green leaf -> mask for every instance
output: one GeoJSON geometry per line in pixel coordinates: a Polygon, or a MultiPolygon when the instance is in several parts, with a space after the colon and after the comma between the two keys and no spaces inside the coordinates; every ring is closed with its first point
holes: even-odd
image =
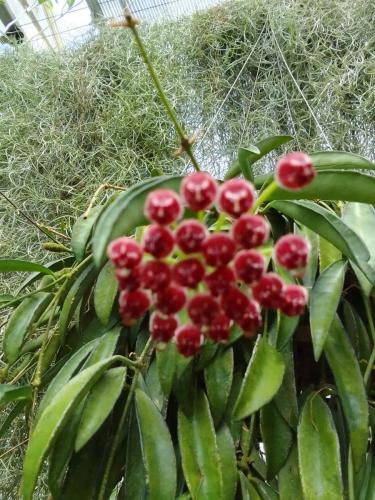
{"type": "Polygon", "coordinates": [[[86,360],[83,366],[83,369],[88,367],[98,362],[106,359],[112,356],[116,348],[120,334],[122,330],[122,325],[116,325],[100,337],[97,344],[92,351],[89,356],[86,360]]]}
{"type": "Polygon", "coordinates": [[[12,423],[15,418],[19,416],[19,415],[26,405],[28,401],[27,399],[20,399],[14,406],[8,415],[2,422],[0,426],[0,440],[4,437],[12,423]]]}
{"type": "Polygon", "coordinates": [[[316,392],[308,397],[302,411],[301,420],[298,429],[298,454],[301,479],[303,490],[306,500],[343,500],[343,489],[340,465],[339,441],[330,411],[326,404],[316,392]]]}
{"type": "Polygon", "coordinates": [[[238,472],[238,473],[240,481],[241,491],[241,496],[242,500],[263,500],[261,496],[260,496],[255,488],[241,471],[238,472]]]}
{"type": "Polygon", "coordinates": [[[103,211],[94,232],[92,240],[94,262],[98,268],[104,263],[106,256],[106,250],[109,243],[115,238],[131,233],[136,227],[148,224],[143,212],[143,207],[145,199],[149,191],[159,188],[166,188],[178,190],[182,177],[175,177],[168,177],[152,178],[134,186],[127,191],[119,195],[114,202],[103,211]]]}
{"type": "Polygon", "coordinates": [[[168,397],[172,389],[176,370],[176,361],[177,353],[175,343],[170,342],[161,350],[156,350],[156,358],[158,374],[161,386],[166,397],[168,397]]]}
{"type": "Polygon", "coordinates": [[[146,392],[160,412],[164,415],[165,404],[167,401],[164,394],[160,381],[157,366],[156,359],[150,365],[146,375],[145,384],[146,382],[146,392]]]}
{"type": "Polygon", "coordinates": [[[138,389],[135,396],[137,415],[141,438],[145,465],[147,473],[149,496],[150,500],[175,500],[177,482],[176,461],[172,441],[168,428],[162,416],[150,398],[142,391],[138,389]]]}
{"type": "Polygon", "coordinates": [[[142,452],[142,447],[139,426],[138,426],[134,408],[130,411],[129,426],[129,430],[127,433],[126,454],[124,476],[124,492],[123,499],[127,499],[142,500],[146,498],[147,489],[146,482],[146,472],[142,452]]]}
{"type": "MultiPolygon", "coordinates": [[[[255,146],[259,151],[258,154],[255,150],[253,153],[249,147],[249,153],[246,158],[248,163],[249,167],[267,154],[280,146],[293,140],[293,137],[289,136],[281,136],[271,136],[264,139],[256,143],[255,146]]],[[[237,176],[241,173],[241,167],[239,161],[236,161],[231,167],[225,175],[224,180],[227,180],[237,176]]]]}
{"type": "Polygon", "coordinates": [[[296,232],[306,238],[310,245],[310,252],[307,265],[303,277],[303,285],[308,288],[312,287],[315,281],[318,266],[319,252],[319,236],[313,231],[303,226],[301,228],[297,228],[296,232]]]}
{"type": "Polygon", "coordinates": [[[339,304],[343,287],[346,269],[346,263],[343,261],[337,261],[324,270],[319,276],[310,294],[310,327],[315,361],[318,361],[322,353],[331,324],[336,314],[337,308],[339,304]]]}
{"type": "Polygon", "coordinates": [[[36,272],[44,274],[48,274],[54,276],[54,274],[52,270],[42,265],[35,263],[23,260],[11,259],[0,259],[0,272],[36,272]]]}
{"type": "Polygon", "coordinates": [[[33,295],[23,300],[19,306],[15,309],[8,322],[4,331],[3,346],[4,353],[8,363],[13,363],[17,358],[26,335],[31,327],[41,316],[52,299],[52,294],[41,292],[33,295]]]}
{"type": "Polygon", "coordinates": [[[368,425],[369,413],[365,388],[358,362],[352,347],[346,333],[337,319],[333,320],[329,334],[326,341],[324,351],[329,365],[334,376],[337,388],[350,434],[350,438],[355,469],[358,470],[361,465],[367,447],[368,435],[368,425]]]}
{"type": "Polygon", "coordinates": [[[78,452],[91,438],[100,427],[111,412],[122,391],[127,370],[123,367],[118,367],[110,370],[103,374],[96,384],[92,388],[87,398],[86,402],[79,425],[75,443],[75,451],[78,452]]]}
{"type": "Polygon", "coordinates": [[[27,385],[21,386],[17,386],[4,384],[0,384],[0,408],[11,402],[21,400],[30,400],[32,397],[32,390],[31,386],[27,385]]]}
{"type": "Polygon", "coordinates": [[[99,216],[104,207],[102,206],[96,206],[91,209],[87,218],[80,216],[76,221],[74,225],[72,230],[71,241],[71,245],[72,249],[77,261],[81,261],[84,257],[87,244],[89,240],[93,227],[99,216]]]}
{"type": "Polygon", "coordinates": [[[339,250],[329,242],[325,239],[319,236],[319,268],[320,274],[328,267],[335,262],[342,259],[342,254],[340,250],[339,250]]]}
{"type": "Polygon", "coordinates": [[[222,498],[222,479],[220,466],[220,462],[214,427],[207,399],[203,392],[199,390],[193,402],[192,417],[187,417],[180,409],[178,415],[178,432],[180,448],[182,460],[182,466],[188,487],[193,500],[200,499],[217,499],[222,498]]]}
{"type": "Polygon", "coordinates": [[[278,477],[278,481],[280,500],[305,500],[303,494],[300,476],[299,474],[298,455],[297,446],[298,445],[294,444],[289,454],[287,461],[283,467],[279,472],[278,477]]]}
{"type": "Polygon", "coordinates": [[[217,432],[216,439],[217,437],[217,445],[220,459],[221,475],[223,479],[223,491],[222,500],[233,500],[235,497],[237,485],[237,463],[235,446],[229,429],[224,423],[217,432]]]}
{"type": "MultiPolygon", "coordinates": [[[[372,205],[360,203],[347,203],[344,207],[342,217],[343,221],[363,240],[369,250],[370,256],[368,263],[368,265],[373,275],[375,272],[375,233],[369,229],[375,226],[375,211],[372,205]]],[[[371,280],[369,281],[368,277],[354,265],[353,268],[356,274],[362,289],[366,296],[370,295],[372,288],[371,280]]]]}
{"type": "Polygon", "coordinates": [[[283,418],[289,425],[292,429],[296,430],[298,423],[298,410],[296,386],[294,363],[294,357],[293,350],[290,344],[281,350],[285,365],[285,372],[282,383],[273,400],[283,418]]]}
{"type": "Polygon", "coordinates": [[[367,267],[365,265],[370,257],[369,251],[361,239],[336,215],[332,212],[314,203],[307,201],[280,201],[278,202],[272,202],[270,206],[308,227],[331,243],[338,249],[348,258],[352,260],[360,267],[366,271],[367,267]]]}
{"type": "Polygon", "coordinates": [[[235,405],[233,418],[237,420],[245,418],[253,413],[270,401],[277,392],[282,382],[285,369],[285,365],[281,354],[277,352],[275,348],[268,344],[266,338],[259,338],[255,346],[247,369],[244,378],[238,399],[235,405]]]}
{"type": "Polygon", "coordinates": [[[97,316],[103,324],[107,324],[110,318],[114,303],[118,290],[118,284],[115,275],[115,270],[111,262],[107,262],[103,267],[98,276],[96,284],[94,288],[94,305],[97,316]]]}
{"type": "Polygon", "coordinates": [[[223,351],[218,353],[214,359],[204,370],[204,375],[208,398],[211,410],[215,423],[218,423],[221,419],[224,413],[228,399],[232,383],[233,375],[233,348],[228,348],[223,351]]]}
{"type": "Polygon", "coordinates": [[[14,297],[12,295],[6,294],[0,294],[0,304],[1,304],[14,300],[14,297]]]}
{"type": "Polygon", "coordinates": [[[253,182],[254,178],[251,166],[248,159],[254,156],[254,154],[258,156],[261,154],[260,150],[255,146],[250,146],[247,148],[239,148],[237,161],[243,175],[248,181],[253,182]]]}
{"type": "Polygon", "coordinates": [[[290,428],[279,412],[275,404],[272,402],[262,407],[260,414],[260,424],[261,432],[266,454],[267,472],[267,478],[270,479],[274,478],[286,461],[293,441],[293,436],[290,428]]]}
{"type": "MultiPolygon", "coordinates": [[[[75,259],[73,256],[70,256],[60,259],[50,262],[44,266],[50,270],[52,274],[65,268],[69,268],[74,263],[75,259]]],[[[17,290],[15,295],[19,295],[21,291],[28,287],[36,281],[42,278],[46,273],[37,271],[32,273],[25,279],[17,290]]]]}
{"type": "Polygon", "coordinates": [[[296,330],[299,323],[300,318],[297,316],[287,316],[280,313],[280,319],[278,332],[277,337],[277,349],[280,350],[284,348],[288,343],[294,334],[296,330]]]}
{"type": "Polygon", "coordinates": [[[65,424],[74,411],[76,406],[84,395],[88,393],[91,388],[106,369],[113,363],[113,359],[109,359],[98,363],[81,372],[67,383],[55,396],[50,403],[41,414],[34,428],[27,447],[24,462],[22,489],[23,500],[31,500],[41,466],[46,455],[56,441],[64,427],[65,424]]]}
{"type": "Polygon", "coordinates": [[[59,336],[61,340],[64,339],[67,330],[76,308],[84,295],[92,285],[96,275],[96,271],[93,264],[89,264],[78,276],[71,287],[65,298],[61,311],[58,324],[59,336]]]}

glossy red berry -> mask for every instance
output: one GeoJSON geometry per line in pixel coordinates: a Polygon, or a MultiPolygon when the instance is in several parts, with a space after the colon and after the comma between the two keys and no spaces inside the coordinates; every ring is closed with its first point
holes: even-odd
{"type": "Polygon", "coordinates": [[[212,206],[215,200],[217,192],[217,183],[211,176],[211,175],[205,172],[197,172],[185,177],[182,182],[180,192],[183,199],[189,208],[194,211],[206,210],[212,206]]]}
{"type": "Polygon", "coordinates": [[[279,239],[274,247],[274,257],[277,264],[289,270],[302,270],[306,267],[308,260],[310,249],[309,243],[301,236],[292,234],[288,234],[283,236],[279,239]]]}
{"type": "Polygon", "coordinates": [[[132,239],[127,237],[120,237],[109,244],[107,251],[108,258],[112,262],[115,267],[125,268],[130,269],[138,265],[141,260],[143,253],[141,246],[136,242],[132,239]]]}
{"type": "Polygon", "coordinates": [[[236,321],[240,319],[244,314],[249,304],[249,298],[241,291],[237,288],[233,286],[229,290],[228,292],[224,294],[221,298],[221,306],[224,311],[229,318],[236,321]]]}
{"type": "Polygon", "coordinates": [[[149,289],[154,292],[157,292],[165,288],[170,284],[171,278],[171,270],[167,263],[157,260],[152,260],[143,264],[141,268],[141,280],[143,288],[149,289]]]}
{"type": "Polygon", "coordinates": [[[231,232],[233,238],[237,245],[246,249],[256,248],[257,247],[265,244],[269,238],[270,231],[270,227],[266,219],[262,216],[249,214],[242,214],[233,224],[231,232]]]}
{"type": "Polygon", "coordinates": [[[179,353],[186,357],[192,356],[196,354],[199,349],[201,345],[201,334],[199,329],[197,326],[190,324],[180,326],[176,331],[175,334],[176,347],[179,353]]]}
{"type": "Polygon", "coordinates": [[[235,281],[235,276],[233,270],[229,267],[221,267],[216,269],[205,277],[205,283],[212,295],[216,297],[225,294],[234,283],[235,281]]]}
{"type": "Polygon", "coordinates": [[[244,332],[245,336],[251,337],[255,334],[257,330],[261,327],[262,323],[261,310],[259,305],[256,301],[251,299],[247,308],[243,316],[238,321],[239,326],[241,327],[244,332]]]}
{"type": "Polygon", "coordinates": [[[228,235],[224,233],[215,233],[208,236],[203,243],[202,248],[202,252],[207,264],[214,267],[221,267],[226,265],[232,259],[236,249],[236,246],[233,239],[228,235]]]}
{"type": "Polygon", "coordinates": [[[180,223],[175,232],[175,236],[176,242],[178,246],[184,253],[188,254],[198,252],[201,250],[202,244],[205,239],[207,235],[207,231],[204,225],[193,219],[189,219],[180,223]]]}
{"type": "Polygon", "coordinates": [[[230,333],[230,321],[228,317],[223,313],[219,313],[210,324],[207,331],[207,337],[211,339],[212,341],[217,342],[222,342],[227,341],[230,333]]]}
{"type": "Polygon", "coordinates": [[[144,207],[144,211],[146,218],[152,222],[163,225],[169,224],[177,220],[182,215],[182,209],[181,202],[178,195],[174,191],[167,189],[159,189],[149,193],[147,196],[144,207]]]}
{"type": "Polygon", "coordinates": [[[253,249],[251,250],[243,250],[237,253],[236,257],[235,257],[233,266],[234,266],[235,273],[238,279],[242,281],[248,285],[252,285],[256,283],[261,278],[265,271],[266,264],[265,259],[262,254],[257,251],[253,249]]]}
{"type": "Polygon", "coordinates": [[[156,294],[155,306],[159,310],[164,314],[174,314],[183,308],[186,302],[186,295],[184,289],[178,286],[174,285],[170,285],[164,289],[156,294]]]}
{"type": "Polygon", "coordinates": [[[162,258],[168,256],[172,252],[174,245],[174,237],[172,231],[167,227],[159,225],[150,225],[146,230],[144,234],[143,241],[144,250],[152,255],[156,258],[162,258]]]}
{"type": "Polygon", "coordinates": [[[281,304],[284,285],[281,279],[278,274],[270,272],[263,275],[259,281],[253,288],[253,295],[254,299],[258,301],[262,307],[267,308],[279,308],[281,304]]]}
{"type": "Polygon", "coordinates": [[[219,306],[215,299],[208,293],[202,292],[194,295],[188,302],[187,309],[189,316],[194,323],[200,325],[207,325],[211,323],[215,317],[219,312],[219,306]]]}
{"type": "Polygon", "coordinates": [[[203,278],[205,273],[205,269],[203,265],[199,259],[193,258],[188,258],[190,259],[183,260],[179,262],[174,265],[172,273],[174,281],[178,284],[182,286],[190,288],[194,288],[201,282],[203,278]]]}
{"type": "Polygon", "coordinates": [[[316,172],[308,155],[302,152],[291,152],[280,158],[276,166],[275,179],[278,185],[287,190],[298,190],[306,186],[311,183],[315,176],[316,172]]]}
{"type": "Polygon", "coordinates": [[[140,266],[137,266],[131,269],[121,268],[117,268],[115,271],[115,275],[118,282],[119,288],[121,290],[133,291],[137,289],[141,286],[141,275],[140,266]]]}
{"type": "Polygon", "coordinates": [[[139,289],[131,292],[125,291],[121,291],[119,298],[119,308],[121,317],[124,324],[127,325],[131,324],[132,321],[139,318],[144,315],[147,310],[150,306],[150,300],[148,294],[144,291],[139,289]]]}
{"type": "Polygon", "coordinates": [[[255,190],[252,184],[242,179],[232,179],[225,182],[220,186],[218,198],[218,203],[219,211],[225,212],[225,213],[234,217],[237,217],[251,209],[254,203],[256,196],[255,190]]]}
{"type": "Polygon", "coordinates": [[[165,316],[156,311],[152,313],[150,320],[150,334],[152,338],[156,341],[161,342],[168,342],[173,338],[175,331],[178,326],[178,321],[173,315],[165,316]]]}
{"type": "Polygon", "coordinates": [[[298,316],[304,314],[304,309],[307,303],[308,296],[307,291],[304,287],[297,285],[292,284],[285,286],[284,291],[282,298],[281,309],[280,307],[282,313],[289,316],[298,316]]]}

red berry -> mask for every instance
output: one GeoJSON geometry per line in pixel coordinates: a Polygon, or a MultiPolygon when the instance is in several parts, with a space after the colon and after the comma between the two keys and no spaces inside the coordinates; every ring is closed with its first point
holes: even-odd
{"type": "Polygon", "coordinates": [[[174,314],[178,312],[185,304],[186,300],[186,296],[185,291],[180,286],[170,285],[164,289],[156,294],[155,306],[164,314],[174,314]]]}
{"type": "Polygon", "coordinates": [[[190,288],[194,288],[201,282],[203,278],[205,273],[205,269],[200,260],[194,258],[190,258],[179,262],[174,265],[173,270],[173,278],[175,282],[182,286],[190,288]]]}
{"type": "Polygon", "coordinates": [[[196,326],[191,324],[186,324],[188,325],[183,325],[177,328],[175,335],[176,347],[179,353],[186,357],[192,356],[197,353],[201,344],[201,335],[200,331],[196,326]]]}
{"type": "Polygon", "coordinates": [[[260,327],[262,323],[261,311],[258,303],[254,300],[250,300],[247,308],[244,314],[238,322],[239,326],[241,327],[244,332],[245,336],[252,337],[260,327]]]}
{"type": "Polygon", "coordinates": [[[117,268],[115,271],[115,275],[119,285],[119,289],[122,290],[133,291],[137,289],[141,286],[141,278],[140,265],[131,269],[121,268],[117,268]]]}
{"type": "Polygon", "coordinates": [[[304,238],[298,235],[288,234],[280,238],[277,242],[274,248],[274,257],[277,264],[289,270],[302,270],[306,267],[310,250],[310,245],[304,238]]]}
{"type": "Polygon", "coordinates": [[[243,250],[238,252],[234,260],[234,267],[235,273],[238,279],[242,280],[245,284],[251,285],[255,284],[261,277],[264,274],[266,265],[265,260],[262,254],[255,250],[243,250]]]}
{"type": "Polygon", "coordinates": [[[223,313],[219,313],[210,324],[207,333],[208,338],[209,338],[215,342],[222,342],[227,340],[229,336],[230,332],[229,330],[230,326],[230,321],[228,317],[223,313]]]}
{"type": "Polygon", "coordinates": [[[203,243],[202,248],[202,252],[208,265],[215,267],[220,267],[224,266],[232,259],[236,249],[236,246],[232,238],[228,235],[224,233],[215,233],[208,236],[203,243]]]}
{"type": "Polygon", "coordinates": [[[275,179],[278,185],[287,190],[298,190],[306,186],[311,183],[315,176],[316,172],[308,155],[302,152],[291,152],[280,158],[276,166],[275,179]]]}
{"type": "Polygon", "coordinates": [[[267,308],[279,308],[281,304],[284,284],[278,274],[270,272],[263,275],[259,281],[253,288],[253,295],[255,299],[259,302],[262,307],[267,308]]]}
{"type": "Polygon", "coordinates": [[[143,253],[141,246],[136,242],[132,239],[127,237],[121,237],[113,241],[112,241],[108,247],[107,252],[108,257],[115,267],[127,268],[128,269],[132,268],[139,264],[142,257],[143,253]]]}
{"type": "Polygon", "coordinates": [[[196,172],[184,178],[181,184],[180,193],[186,204],[191,210],[196,211],[204,210],[210,208],[213,204],[215,200],[217,192],[217,183],[211,176],[211,175],[205,172],[196,172]]]}
{"type": "Polygon", "coordinates": [[[173,315],[165,316],[156,311],[151,314],[150,320],[150,332],[151,336],[155,341],[162,342],[167,342],[173,338],[176,329],[178,325],[177,319],[173,315]]]}
{"type": "Polygon", "coordinates": [[[235,221],[232,227],[231,233],[234,240],[238,246],[248,249],[257,247],[265,244],[269,237],[270,229],[269,225],[266,219],[258,215],[243,214],[235,221]]]}
{"type": "Polygon", "coordinates": [[[303,314],[305,306],[308,298],[307,291],[304,287],[297,285],[292,284],[285,286],[284,291],[282,298],[281,309],[280,307],[282,313],[289,316],[298,316],[303,314]]]}
{"type": "Polygon", "coordinates": [[[164,262],[157,260],[152,260],[143,264],[141,268],[141,281],[144,288],[152,290],[153,292],[157,292],[163,289],[169,285],[171,280],[171,271],[169,266],[164,262]]]}
{"type": "Polygon", "coordinates": [[[150,306],[150,300],[148,295],[145,291],[141,290],[130,291],[132,292],[124,291],[121,292],[119,298],[119,305],[120,313],[122,320],[125,325],[129,325],[134,320],[139,318],[144,315],[144,314],[150,306]]]}
{"type": "Polygon", "coordinates": [[[143,242],[144,250],[152,255],[156,258],[162,258],[168,256],[172,252],[174,245],[174,237],[172,231],[167,227],[159,225],[150,225],[146,230],[143,238],[143,242]]]}
{"type": "Polygon", "coordinates": [[[221,306],[224,311],[228,317],[236,321],[240,319],[244,314],[249,304],[249,298],[242,292],[237,288],[233,286],[229,290],[226,294],[221,297],[221,306]]]}
{"type": "Polygon", "coordinates": [[[144,207],[145,216],[152,222],[164,225],[169,224],[177,220],[182,215],[182,209],[181,202],[178,195],[174,191],[167,189],[159,189],[149,193],[147,196],[144,207]]]}
{"type": "Polygon", "coordinates": [[[202,244],[205,239],[207,235],[207,231],[205,227],[200,223],[193,219],[189,219],[180,223],[175,232],[175,236],[176,242],[178,246],[181,250],[187,254],[198,252],[201,250],[202,244]]]}
{"type": "Polygon", "coordinates": [[[225,294],[234,283],[235,281],[235,276],[233,270],[229,267],[221,267],[205,276],[205,284],[209,289],[212,295],[219,296],[225,294]]]}
{"type": "Polygon", "coordinates": [[[198,293],[188,301],[187,309],[189,316],[194,323],[200,325],[206,325],[210,324],[219,313],[219,306],[215,299],[208,293],[198,293]]]}
{"type": "Polygon", "coordinates": [[[232,179],[227,181],[220,186],[218,200],[219,210],[228,214],[234,217],[238,217],[245,212],[246,212],[253,206],[256,196],[256,194],[253,185],[242,179],[232,179]]]}

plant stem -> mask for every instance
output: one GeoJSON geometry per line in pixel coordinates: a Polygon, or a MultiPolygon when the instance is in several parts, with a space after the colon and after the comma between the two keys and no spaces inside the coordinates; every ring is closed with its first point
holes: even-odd
{"type": "Polygon", "coordinates": [[[275,181],[272,181],[261,193],[256,201],[253,210],[255,213],[260,206],[260,205],[269,199],[270,195],[278,188],[278,186],[275,181]]]}
{"type": "Polygon", "coordinates": [[[101,191],[110,189],[119,191],[123,191],[127,190],[123,187],[118,186],[106,183],[99,186],[95,192],[91,199],[88,207],[82,216],[84,220],[88,217],[91,210],[97,198],[101,192],[101,191]]]}
{"type": "Polygon", "coordinates": [[[196,171],[200,171],[200,168],[196,159],[192,151],[192,143],[179,122],[173,108],[165,94],[158,76],[148,55],[144,44],[138,32],[135,20],[130,13],[125,13],[125,17],[127,22],[127,25],[131,31],[142,58],[146,66],[162,103],[169,117],[173,124],[177,134],[180,139],[181,149],[186,152],[190,159],[192,164],[196,171]]]}
{"type": "MultiPolygon", "coordinates": [[[[109,456],[106,465],[100,489],[97,500],[105,500],[105,494],[110,472],[117,449],[120,443],[121,436],[126,421],[137,383],[140,371],[139,370],[134,373],[133,378],[120,420],[118,424],[116,434],[109,452],[109,456]]],[[[141,366],[144,360],[148,353],[152,340],[150,337],[136,363],[141,366]]]]}
{"type": "Polygon", "coordinates": [[[352,453],[351,446],[349,447],[348,464],[348,496],[349,500],[355,500],[354,485],[353,463],[352,458],[352,453]]]}

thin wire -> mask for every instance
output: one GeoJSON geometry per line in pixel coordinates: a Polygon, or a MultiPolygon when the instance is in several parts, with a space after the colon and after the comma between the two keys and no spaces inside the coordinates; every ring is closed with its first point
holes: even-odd
{"type": "Polygon", "coordinates": [[[271,20],[269,16],[268,16],[270,28],[276,45],[281,57],[284,64],[291,78],[307,107],[312,117],[320,131],[327,145],[331,150],[333,149],[331,144],[318,119],[315,114],[303,92],[300,87],[298,83],[294,77],[292,72],[287,62],[279,44],[273,29],[271,20]]]}

